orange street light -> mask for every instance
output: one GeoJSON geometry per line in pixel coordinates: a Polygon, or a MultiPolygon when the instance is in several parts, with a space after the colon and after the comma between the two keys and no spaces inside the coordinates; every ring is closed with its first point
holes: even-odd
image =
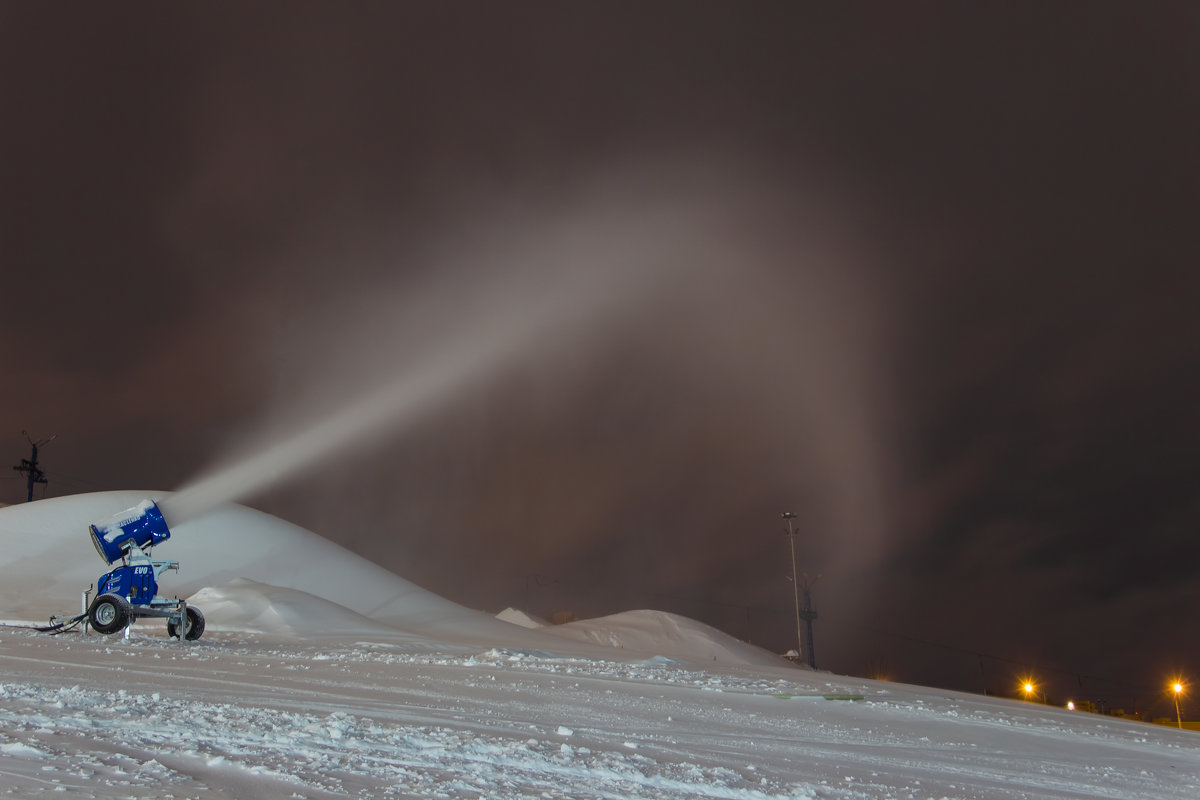
{"type": "Polygon", "coordinates": [[[1182,728],[1182,723],[1179,700],[1185,688],[1184,683],[1179,678],[1173,682],[1171,687],[1174,694],[1174,700],[1177,713],[1177,724],[1180,729],[1182,728]]]}
{"type": "Polygon", "coordinates": [[[1031,678],[1027,678],[1023,680],[1021,688],[1027,701],[1031,701],[1035,698],[1035,694],[1039,691],[1039,685],[1031,678]]]}

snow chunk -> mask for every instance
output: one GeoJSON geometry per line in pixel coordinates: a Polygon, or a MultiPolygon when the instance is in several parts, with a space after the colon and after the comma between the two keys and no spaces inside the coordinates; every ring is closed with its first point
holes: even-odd
{"type": "Polygon", "coordinates": [[[13,742],[0,745],[0,752],[7,756],[29,758],[45,758],[50,757],[49,753],[21,742],[13,742]]]}

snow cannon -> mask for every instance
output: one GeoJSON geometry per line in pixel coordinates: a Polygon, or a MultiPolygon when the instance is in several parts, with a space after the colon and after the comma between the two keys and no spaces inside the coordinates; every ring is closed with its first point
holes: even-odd
{"type": "Polygon", "coordinates": [[[137,506],[113,516],[107,521],[89,526],[94,545],[99,555],[110,565],[122,559],[133,545],[145,551],[170,538],[170,532],[161,511],[153,501],[147,499],[137,506]]]}
{"type": "Polygon", "coordinates": [[[136,619],[144,617],[165,618],[169,636],[195,641],[204,633],[205,623],[202,613],[179,598],[168,599],[159,595],[158,577],[167,570],[178,570],[179,562],[150,559],[151,548],[170,539],[171,533],[162,512],[153,500],[145,500],[137,506],[118,513],[106,520],[89,526],[92,541],[99,555],[108,565],[121,564],[99,578],[96,585],[96,597],[90,604],[86,613],[87,623],[100,634],[112,634],[124,629],[136,619]]]}

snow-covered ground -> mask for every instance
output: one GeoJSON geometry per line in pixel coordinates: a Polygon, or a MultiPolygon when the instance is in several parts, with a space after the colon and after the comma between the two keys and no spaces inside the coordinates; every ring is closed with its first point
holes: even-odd
{"type": "MultiPolygon", "coordinates": [[[[0,629],[0,792],[24,798],[59,791],[92,797],[734,798],[1200,798],[1200,737],[1196,733],[1030,704],[806,671],[697,622],[661,612],[637,611],[550,628],[512,609],[499,619],[452,604],[282,521],[239,507],[181,525],[158,555],[182,561],[182,574],[163,576],[165,591],[184,588],[209,619],[209,631],[197,642],[170,641],[158,620],[139,620],[129,638],[0,629]],[[228,562],[231,551],[249,553],[236,569],[228,562]],[[238,544],[218,559],[204,550],[238,544]]],[[[52,612],[77,608],[80,591],[105,569],[87,539],[86,526],[142,499],[143,493],[106,493],[0,509],[0,619],[44,621],[52,612]],[[46,605],[33,614],[30,595],[46,605]]]]}

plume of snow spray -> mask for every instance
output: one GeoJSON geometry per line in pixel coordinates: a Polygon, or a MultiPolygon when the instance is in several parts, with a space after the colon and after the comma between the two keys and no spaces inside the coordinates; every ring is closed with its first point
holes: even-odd
{"type": "Polygon", "coordinates": [[[503,335],[461,341],[411,368],[394,381],[350,403],[330,416],[295,431],[278,442],[232,465],[186,487],[160,503],[173,523],[185,521],[221,504],[247,497],[285,480],[324,457],[351,446],[373,432],[398,426],[404,421],[416,418],[439,400],[485,374],[488,368],[514,353],[540,326],[527,319],[525,325],[514,325],[503,335]]]}
{"type": "MultiPolygon", "coordinates": [[[[175,525],[222,504],[237,501],[290,479],[326,457],[348,449],[367,438],[396,431],[525,354],[580,341],[611,323],[614,310],[625,313],[678,279],[678,267],[694,263],[687,259],[663,258],[659,248],[670,242],[672,257],[679,254],[678,242],[687,240],[684,224],[695,220],[694,215],[679,213],[614,221],[594,215],[565,224],[540,226],[537,243],[489,242],[479,257],[491,263],[466,265],[481,273],[464,275],[461,266],[435,270],[434,285],[400,306],[420,322],[408,325],[394,307],[390,312],[400,330],[390,332],[386,338],[404,340],[400,350],[418,340],[421,347],[402,363],[392,364],[385,354],[377,357],[373,369],[398,372],[394,380],[370,383],[357,396],[341,400],[335,410],[311,419],[278,436],[275,441],[186,486],[160,502],[163,512],[175,525]],[[624,245],[610,238],[618,228],[624,245]]],[[[342,351],[377,352],[387,348],[376,332],[342,351]]],[[[329,365],[325,372],[334,373],[337,365],[329,365]]]]}
{"type": "MultiPolygon", "coordinates": [[[[638,384],[638,414],[672,414],[676,394],[646,385],[668,373],[701,393],[712,385],[746,387],[737,405],[710,405],[730,418],[720,436],[745,441],[755,461],[785,464],[784,483],[810,491],[841,557],[867,552],[881,529],[876,443],[874,435],[872,370],[877,362],[869,320],[876,318],[871,292],[856,283],[845,254],[851,251],[793,203],[771,194],[768,183],[718,176],[706,180],[689,171],[683,179],[621,180],[549,211],[481,231],[461,232],[427,255],[426,283],[409,280],[400,287],[372,286],[370,296],[334,304],[343,314],[304,326],[315,337],[328,337],[352,316],[353,328],[337,341],[285,342],[280,356],[319,381],[316,389],[351,387],[322,411],[315,411],[263,444],[159,502],[172,525],[274,487],[339,453],[415,425],[454,399],[476,390],[524,359],[564,363],[559,357],[570,353],[569,374],[614,340],[635,336],[638,359],[664,359],[652,372],[630,373],[638,384]],[[308,363],[323,350],[336,353],[327,363],[308,363]],[[369,375],[395,376],[381,381],[355,372],[365,366],[369,375]]],[[[313,385],[292,382],[278,412],[312,400],[313,385]]],[[[621,502],[617,494],[597,502],[621,502]]]]}

